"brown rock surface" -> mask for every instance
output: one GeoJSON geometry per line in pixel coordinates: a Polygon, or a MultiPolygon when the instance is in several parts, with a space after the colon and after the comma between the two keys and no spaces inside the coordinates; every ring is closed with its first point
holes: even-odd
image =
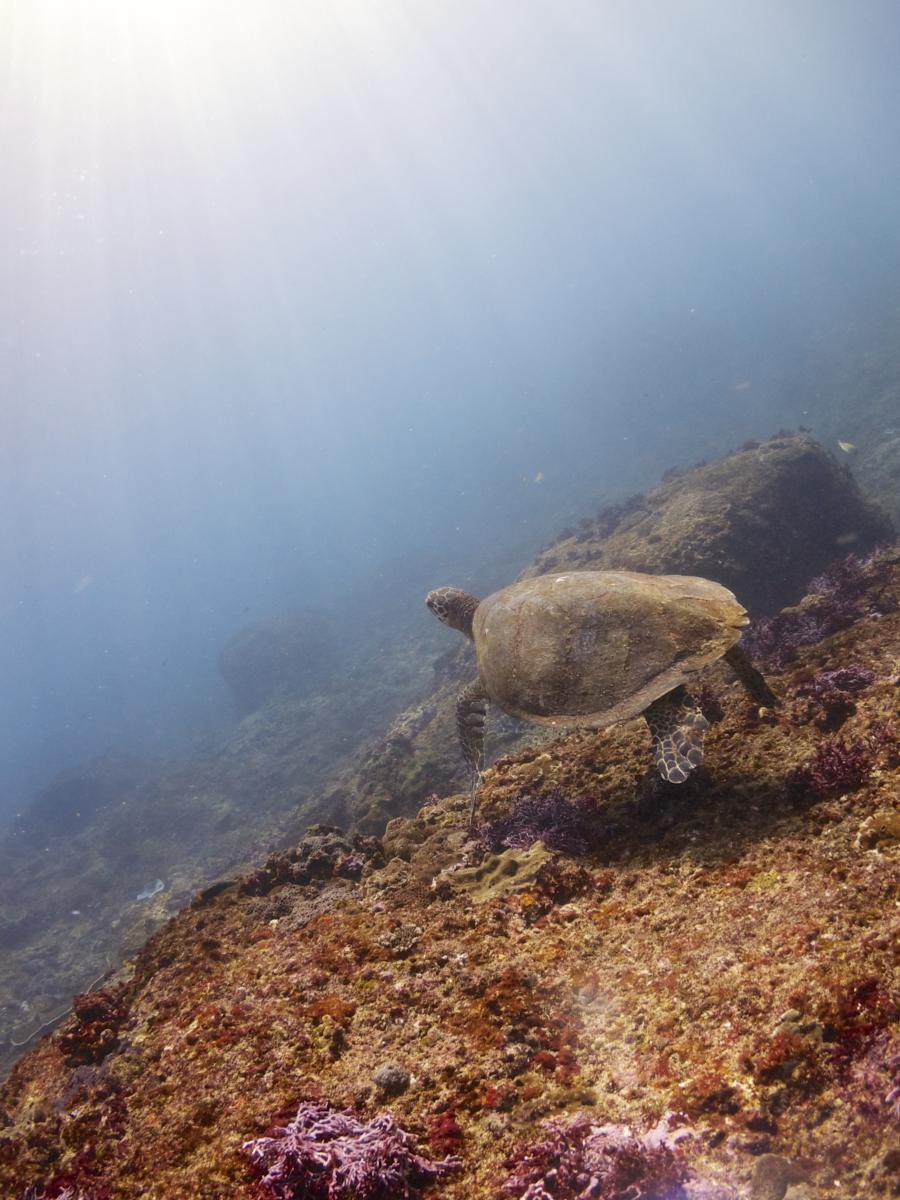
{"type": "Polygon", "coordinates": [[[101,1200],[229,1200],[260,1195],[241,1144],[286,1121],[304,1099],[319,1098],[368,1118],[389,1110],[431,1159],[453,1150],[463,1165],[431,1191],[447,1200],[501,1200],[512,1165],[543,1136],[542,1118],[577,1114],[644,1133],[672,1110],[686,1132],[678,1153],[708,1186],[703,1196],[806,1195],[883,1200],[897,1195],[900,1122],[900,883],[898,842],[865,832],[889,827],[900,803],[897,731],[900,666],[900,553],[882,560],[866,614],[848,629],[806,647],[778,682],[785,700],[779,714],[759,714],[721,668],[713,668],[714,695],[723,713],[707,737],[707,771],[679,788],[640,783],[646,764],[645,732],[637,723],[565,736],[497,762],[486,778],[479,809],[485,846],[501,831],[507,847],[489,851],[465,840],[466,797],[437,798],[414,818],[393,821],[383,843],[346,839],[325,826],[236,884],[200,897],[153,936],[129,968],[77,1003],[73,1014],[20,1061],[0,1094],[0,1194],[18,1199],[31,1184],[55,1198],[64,1184],[101,1200]],[[823,729],[823,672],[853,665],[858,678],[837,728],[823,729]],[[373,1081],[386,1063],[409,1075],[406,1090],[388,1099],[373,1081]],[[527,844],[540,823],[544,850],[527,844]]]}
{"type": "Polygon", "coordinates": [[[754,443],[712,463],[671,474],[659,487],[581,523],[540,555],[527,574],[542,574],[561,569],[629,569],[652,573],[699,574],[732,589],[751,614],[771,613],[800,599],[807,583],[831,561],[851,551],[863,553],[892,538],[891,522],[864,497],[849,472],[816,442],[802,435],[780,435],[758,445],[754,443]]]}

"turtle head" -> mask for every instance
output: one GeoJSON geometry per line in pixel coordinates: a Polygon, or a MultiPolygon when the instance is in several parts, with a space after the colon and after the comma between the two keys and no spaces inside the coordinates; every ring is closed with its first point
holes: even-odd
{"type": "Polygon", "coordinates": [[[463,633],[469,638],[473,638],[473,615],[479,603],[477,598],[461,589],[450,587],[442,587],[429,592],[426,598],[426,605],[441,622],[463,633]]]}

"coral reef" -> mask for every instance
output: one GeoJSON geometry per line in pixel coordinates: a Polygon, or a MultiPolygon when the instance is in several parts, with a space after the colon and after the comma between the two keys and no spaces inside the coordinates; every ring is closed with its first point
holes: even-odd
{"type": "MultiPolygon", "coordinates": [[[[359,596],[379,633],[367,621],[365,642],[345,622],[337,649],[326,617],[305,612],[264,622],[236,637],[222,658],[246,715],[231,729],[185,758],[149,764],[102,758],[60,778],[22,814],[0,850],[0,1070],[7,1069],[23,1046],[69,1011],[71,994],[98,984],[120,958],[135,953],[148,935],[202,887],[258,864],[273,846],[291,846],[312,821],[336,822],[378,836],[392,817],[412,814],[434,791],[443,795],[467,785],[453,720],[454,693],[472,671],[471,646],[455,645],[433,660],[441,635],[421,617],[423,627],[388,625],[378,608],[394,613],[410,567],[397,562],[381,596],[359,596]],[[353,666],[322,677],[316,664],[319,652],[353,666]],[[157,895],[135,900],[157,878],[165,885],[157,895]]],[[[704,573],[737,587],[743,601],[763,610],[799,596],[801,579],[822,571],[848,536],[860,554],[888,528],[824,451],[806,438],[781,436],[705,466],[675,474],[655,490],[564,533],[531,569],[610,565],[704,573]]],[[[489,749],[496,757],[551,738],[494,711],[490,720],[489,749]]],[[[830,700],[806,698],[820,729],[834,733],[852,712],[858,693],[838,693],[830,700]]],[[[865,602],[882,612],[886,597],[873,595],[865,602]]],[[[846,619],[861,611],[854,600],[846,619]]]]}
{"type": "Polygon", "coordinates": [[[854,791],[860,788],[871,773],[875,764],[875,751],[883,744],[896,745],[897,738],[891,726],[878,728],[868,736],[849,740],[833,738],[819,744],[810,760],[792,772],[788,777],[788,788],[798,792],[809,791],[821,798],[833,792],[854,791]]]}
{"type": "Polygon", "coordinates": [[[807,684],[801,685],[798,692],[821,700],[830,697],[834,692],[842,693],[862,691],[875,680],[875,671],[852,665],[830,670],[817,672],[807,684]]]}
{"type": "Polygon", "coordinates": [[[258,864],[274,846],[291,846],[312,821],[346,821],[350,814],[327,786],[367,737],[375,735],[431,676],[430,664],[417,639],[405,636],[403,648],[368,665],[363,655],[352,676],[332,683],[331,691],[305,699],[280,697],[186,757],[150,763],[106,756],[67,773],[23,813],[0,844],[0,1076],[31,1039],[70,1010],[72,994],[96,986],[120,959],[134,953],[159,924],[189,901],[195,890],[258,864]],[[154,895],[138,900],[138,895],[159,878],[165,887],[154,895]],[[64,806],[59,822],[48,819],[58,804],[64,806]]]}
{"type": "MultiPolygon", "coordinates": [[[[804,435],[780,435],[761,444],[754,444],[712,463],[673,473],[661,486],[567,530],[522,574],[526,577],[564,569],[626,569],[703,575],[733,588],[743,604],[761,617],[747,642],[750,653],[768,657],[770,666],[779,668],[790,662],[798,647],[846,627],[858,616],[863,593],[875,610],[886,602],[868,589],[873,565],[857,557],[827,575],[835,560],[845,560],[848,546],[858,555],[893,537],[891,523],[862,496],[850,475],[823,448],[804,435]],[[789,612],[769,626],[763,616],[801,599],[808,580],[817,576],[823,594],[795,617],[789,612]]],[[[435,664],[435,683],[431,692],[396,719],[385,735],[334,781],[325,801],[341,807],[366,832],[378,833],[390,817],[409,812],[433,792],[465,787],[465,773],[455,728],[454,699],[461,683],[474,674],[473,647],[462,644],[447,651],[435,664]]],[[[501,755],[540,738],[532,728],[494,711],[490,713],[488,742],[491,753],[501,755]]]]}
{"type": "Polygon", "coordinates": [[[51,1194],[41,1189],[29,1186],[22,1195],[21,1200],[94,1200],[91,1196],[80,1190],[76,1190],[70,1187],[63,1187],[51,1194]]]}
{"type": "Polygon", "coordinates": [[[526,792],[515,798],[508,813],[482,825],[478,832],[479,839],[490,852],[498,853],[507,848],[527,849],[540,840],[549,850],[561,850],[570,855],[585,853],[590,837],[590,826],[583,802],[565,795],[559,788],[548,793],[536,796],[526,792]]]}
{"type": "Polygon", "coordinates": [[[379,840],[320,827],[232,882],[208,888],[150,937],[139,953],[18,1061],[0,1094],[0,1195],[58,1195],[66,1189],[94,1200],[261,1200],[266,1172],[292,1169],[291,1138],[304,1171],[331,1160],[312,1134],[317,1116],[332,1130],[349,1121],[340,1162],[360,1157],[363,1139],[396,1130],[410,1175],[395,1187],[447,1200],[605,1196],[667,1200],[890,1200],[900,1186],[900,921],[900,762],[896,738],[900,644],[900,552],[885,554],[850,626],[803,646],[779,679],[780,711],[753,708],[722,665],[711,670],[710,684],[723,713],[707,734],[707,770],[680,787],[640,787],[646,768],[646,734],[639,721],[599,732],[577,731],[508,753],[486,772],[479,794],[479,827],[499,850],[468,836],[466,794],[436,795],[412,817],[397,817],[379,840]],[[839,735],[819,728],[820,693],[853,697],[839,735]],[[460,1166],[426,1179],[408,1164],[420,1158],[431,1170],[452,1157],[460,1166]]]}

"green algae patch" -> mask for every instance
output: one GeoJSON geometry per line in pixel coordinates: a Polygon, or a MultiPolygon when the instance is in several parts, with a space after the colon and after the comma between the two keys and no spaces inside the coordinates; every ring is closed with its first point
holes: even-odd
{"type": "Polygon", "coordinates": [[[774,870],[765,870],[758,873],[750,878],[746,886],[748,891],[763,892],[771,892],[777,889],[780,882],[780,878],[778,872],[774,870]]]}

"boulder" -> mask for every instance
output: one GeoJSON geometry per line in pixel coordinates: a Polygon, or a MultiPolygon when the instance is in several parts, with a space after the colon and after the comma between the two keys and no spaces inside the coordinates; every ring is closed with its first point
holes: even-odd
{"type": "Polygon", "coordinates": [[[749,443],[718,461],[668,473],[659,487],[600,513],[567,531],[540,555],[525,575],[539,575],[563,569],[621,569],[706,576],[730,588],[753,615],[772,613],[801,599],[807,583],[835,560],[853,552],[861,555],[894,538],[891,520],[864,496],[848,470],[808,436],[780,434],[761,444],[749,443]]]}

